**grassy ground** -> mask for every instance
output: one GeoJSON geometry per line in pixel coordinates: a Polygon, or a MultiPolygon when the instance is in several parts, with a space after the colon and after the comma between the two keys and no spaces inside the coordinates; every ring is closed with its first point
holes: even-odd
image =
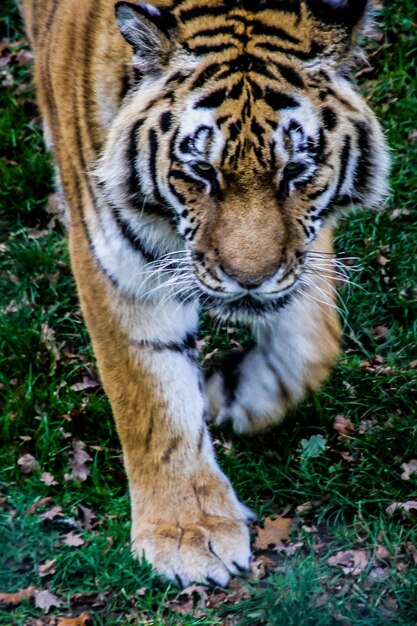
{"type": "Polygon", "coordinates": [[[360,286],[343,287],[341,295],[346,307],[344,355],[327,386],[301,406],[281,430],[247,441],[213,430],[219,458],[241,497],[257,511],[260,520],[275,513],[292,519],[292,536],[276,550],[257,554],[250,580],[236,582],[228,591],[198,589],[178,596],[178,590],[157,580],[148,567],[133,562],[129,553],[129,506],[118,441],[106,399],[97,383],[90,345],[82,322],[69,269],[67,250],[53,200],[44,209],[52,190],[50,165],[42,144],[38,114],[27,80],[30,66],[13,2],[3,0],[1,10],[0,43],[0,253],[1,324],[0,333],[0,595],[34,587],[26,600],[0,603],[1,626],[154,624],[275,626],[417,624],[417,532],[416,519],[417,477],[403,475],[417,457],[417,349],[417,283],[415,193],[417,187],[416,130],[417,7],[414,0],[387,1],[381,17],[385,30],[368,43],[371,66],[362,68],[370,100],[383,121],[394,154],[393,194],[388,208],[379,214],[364,213],[350,216],[338,232],[338,252],[358,258],[363,269],[351,275],[360,286]],[[50,592],[56,605],[46,612],[47,597],[39,591],[50,592]],[[85,482],[72,477],[84,467],[89,468],[85,482]],[[391,515],[386,509],[395,501],[405,504],[391,515]],[[72,623],[62,618],[81,616],[72,623]],[[82,453],[90,458],[83,464],[82,453]]]}

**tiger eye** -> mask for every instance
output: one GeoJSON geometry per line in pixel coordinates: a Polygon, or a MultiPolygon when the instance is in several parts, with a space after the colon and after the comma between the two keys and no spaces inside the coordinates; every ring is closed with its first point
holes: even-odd
{"type": "Polygon", "coordinates": [[[214,169],[212,165],[210,163],[204,162],[199,162],[194,164],[194,167],[198,170],[202,172],[207,173],[213,170],[214,169]]]}

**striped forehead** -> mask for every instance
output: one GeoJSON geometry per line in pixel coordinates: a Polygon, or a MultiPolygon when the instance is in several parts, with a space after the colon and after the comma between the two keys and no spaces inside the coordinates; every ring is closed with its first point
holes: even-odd
{"type": "Polygon", "coordinates": [[[277,2],[274,8],[263,6],[262,1],[245,0],[238,3],[229,0],[222,2],[214,1],[202,3],[201,0],[186,0],[180,3],[176,13],[181,25],[181,44],[190,52],[197,55],[203,55],[209,52],[226,53],[235,52],[261,55],[272,51],[293,52],[305,57],[306,48],[312,35],[308,16],[300,3],[289,0],[285,2],[277,2]]]}
{"type": "Polygon", "coordinates": [[[225,156],[236,155],[236,151],[242,156],[252,149],[260,156],[260,150],[265,149],[271,155],[271,145],[275,156],[278,160],[287,159],[289,152],[295,153],[303,148],[307,141],[316,140],[320,126],[319,117],[314,106],[308,97],[298,95],[296,99],[286,94],[271,90],[267,93],[267,98],[272,99],[267,105],[261,95],[258,100],[253,100],[249,113],[245,111],[245,104],[238,105],[227,97],[227,90],[213,90],[206,93],[191,96],[185,106],[177,136],[177,156],[182,160],[203,159],[215,164],[224,164],[225,156]],[[281,106],[278,110],[274,105],[281,106]]]}

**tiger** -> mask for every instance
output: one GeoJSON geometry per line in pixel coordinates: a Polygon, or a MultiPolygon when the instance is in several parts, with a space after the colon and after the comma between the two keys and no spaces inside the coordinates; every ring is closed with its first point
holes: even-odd
{"type": "Polygon", "coordinates": [[[333,232],[339,216],[358,206],[379,208],[388,192],[389,154],[382,128],[355,84],[351,68],[370,9],[368,0],[156,0],[132,3],[112,0],[22,0],[23,17],[35,56],[34,77],[48,146],[56,163],[57,183],[67,206],[70,257],[78,293],[105,392],[109,398],[121,443],[131,502],[131,543],[133,555],[150,563],[161,577],[184,587],[194,581],[222,586],[247,570],[251,559],[249,525],[254,513],[238,499],[229,480],[216,462],[207,422],[229,423],[238,434],[254,434],[280,424],[287,412],[327,379],[340,353],[341,331],[335,300],[333,232]],[[201,370],[196,338],[202,308],[216,320],[244,325],[254,334],[254,345],[233,355],[206,377],[201,370]]]}

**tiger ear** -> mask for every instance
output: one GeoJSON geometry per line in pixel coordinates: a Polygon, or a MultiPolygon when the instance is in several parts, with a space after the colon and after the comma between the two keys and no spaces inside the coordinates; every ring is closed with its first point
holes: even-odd
{"type": "Polygon", "coordinates": [[[166,60],[171,48],[171,39],[177,25],[175,17],[165,9],[142,2],[133,4],[128,2],[118,2],[115,6],[116,20],[122,35],[134,49],[133,61],[136,67],[143,73],[153,72],[159,70],[166,60]]]}
{"type": "Polygon", "coordinates": [[[341,27],[351,31],[361,23],[365,15],[368,4],[368,0],[306,0],[307,7],[314,16],[321,22],[328,26],[341,27]]]}

